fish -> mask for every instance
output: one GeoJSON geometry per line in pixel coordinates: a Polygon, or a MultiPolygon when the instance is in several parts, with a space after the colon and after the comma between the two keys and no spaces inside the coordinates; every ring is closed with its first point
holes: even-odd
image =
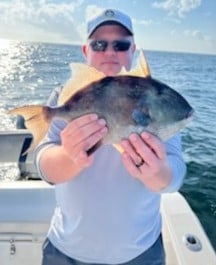
{"type": "Polygon", "coordinates": [[[194,110],[187,100],[178,92],[164,83],[152,77],[150,72],[150,68],[145,57],[143,50],[140,50],[140,54],[136,66],[129,71],[123,68],[117,76],[106,76],[101,72],[94,68],[86,64],[80,63],[71,63],[72,76],[65,85],[60,93],[57,106],[53,107],[38,105],[27,105],[15,108],[9,111],[9,115],[20,115],[24,117],[26,126],[33,136],[33,142],[27,152],[33,150],[45,136],[50,126],[51,122],[55,119],[62,119],[69,122],[85,114],[95,113],[101,118],[105,118],[108,128],[108,132],[100,144],[113,144],[117,149],[122,138],[126,138],[132,133],[141,133],[145,131],[152,133],[164,142],[184,128],[193,118],[194,110]]]}

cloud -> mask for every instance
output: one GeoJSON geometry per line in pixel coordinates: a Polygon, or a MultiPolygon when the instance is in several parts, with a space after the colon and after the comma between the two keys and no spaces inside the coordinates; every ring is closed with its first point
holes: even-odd
{"type": "Polygon", "coordinates": [[[200,31],[196,29],[187,29],[183,31],[179,31],[175,29],[173,29],[170,31],[170,35],[178,37],[181,36],[183,36],[189,39],[199,40],[207,42],[211,42],[212,40],[212,38],[208,35],[204,34],[200,31]]]}
{"type": "Polygon", "coordinates": [[[96,5],[89,5],[86,7],[85,14],[86,20],[88,20],[94,17],[98,14],[104,10],[104,8],[99,7],[96,5]]]}
{"type": "Polygon", "coordinates": [[[74,26],[74,20],[73,15],[76,9],[82,4],[83,0],[71,1],[67,3],[52,2],[45,0],[12,0],[5,2],[0,2],[0,25],[8,25],[8,27],[17,27],[18,31],[23,29],[24,31],[29,29],[34,30],[42,35],[49,40],[49,36],[52,36],[52,39],[56,34],[56,38],[60,38],[63,40],[71,40],[71,36],[74,36],[74,39],[80,40],[80,37],[76,30],[74,26]]]}
{"type": "Polygon", "coordinates": [[[212,40],[212,38],[208,35],[203,34],[201,31],[197,30],[186,30],[183,32],[184,36],[191,38],[193,38],[201,40],[208,42],[211,42],[212,40]]]}
{"type": "Polygon", "coordinates": [[[201,5],[202,0],[165,0],[161,2],[159,2],[157,1],[152,4],[153,7],[166,10],[166,12],[167,10],[169,15],[178,15],[178,17],[183,18],[185,15],[187,13],[194,9],[195,9],[201,5]]]}
{"type": "Polygon", "coordinates": [[[152,23],[153,25],[153,20],[152,19],[146,20],[140,20],[133,18],[132,21],[134,25],[137,24],[135,25],[139,25],[150,26],[152,23]]]}

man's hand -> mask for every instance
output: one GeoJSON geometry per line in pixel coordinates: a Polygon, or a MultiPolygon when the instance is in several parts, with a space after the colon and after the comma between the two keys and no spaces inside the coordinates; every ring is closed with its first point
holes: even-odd
{"type": "Polygon", "coordinates": [[[87,167],[91,164],[93,160],[93,156],[88,154],[87,151],[93,147],[106,135],[107,131],[106,123],[104,119],[99,119],[96,114],[89,114],[80,117],[69,123],[61,133],[62,148],[67,155],[68,155],[72,162],[81,168],[87,167]]]}
{"type": "Polygon", "coordinates": [[[164,188],[168,186],[171,180],[171,170],[168,163],[166,152],[164,145],[157,137],[144,131],[141,135],[135,134],[131,134],[128,139],[124,139],[121,141],[121,145],[124,150],[122,157],[123,162],[126,168],[131,175],[137,178],[143,182],[150,190],[155,191],[159,191],[164,188]]]}

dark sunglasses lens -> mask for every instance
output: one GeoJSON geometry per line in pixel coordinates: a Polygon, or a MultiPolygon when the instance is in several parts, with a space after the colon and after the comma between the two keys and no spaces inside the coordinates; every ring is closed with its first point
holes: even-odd
{"type": "Polygon", "coordinates": [[[98,52],[102,51],[105,51],[108,45],[108,42],[107,41],[103,41],[99,40],[100,41],[95,40],[97,41],[92,41],[90,44],[91,47],[93,51],[100,51],[98,52]]]}
{"type": "Polygon", "coordinates": [[[113,42],[113,47],[114,51],[127,51],[129,48],[131,44],[131,42],[129,41],[118,40],[113,42]]]}

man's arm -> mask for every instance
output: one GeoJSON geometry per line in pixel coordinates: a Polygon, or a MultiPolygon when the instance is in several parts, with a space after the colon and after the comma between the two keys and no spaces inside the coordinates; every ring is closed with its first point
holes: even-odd
{"type": "Polygon", "coordinates": [[[58,121],[54,121],[52,125],[48,134],[48,139],[40,145],[36,151],[36,164],[40,172],[45,180],[52,183],[61,183],[66,181],[72,178],[78,174],[84,168],[90,165],[93,161],[93,154],[89,155],[86,152],[104,137],[107,132],[105,121],[103,119],[99,119],[96,114],[89,114],[81,117],[67,124],[65,128],[61,130],[61,127],[58,126],[58,121]]]}

